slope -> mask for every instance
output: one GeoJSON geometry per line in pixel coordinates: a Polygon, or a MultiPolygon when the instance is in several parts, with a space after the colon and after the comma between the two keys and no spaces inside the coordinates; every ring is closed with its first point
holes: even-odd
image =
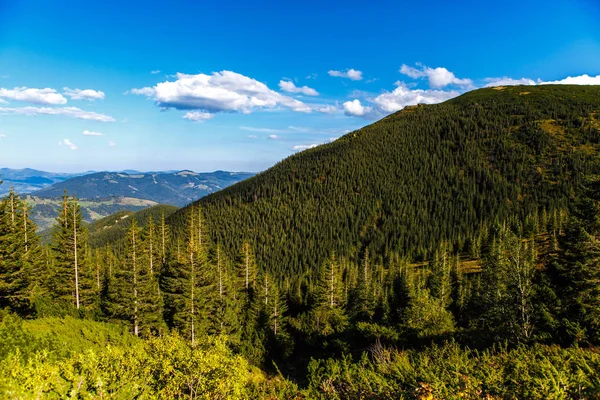
{"type": "MultiPolygon", "coordinates": [[[[556,207],[563,207],[573,199],[582,176],[599,171],[597,160],[600,137],[600,88],[592,86],[500,87],[476,90],[441,104],[409,107],[328,144],[289,157],[263,173],[199,200],[213,241],[218,241],[231,256],[237,254],[244,240],[249,240],[255,248],[259,264],[271,271],[292,275],[316,269],[332,250],[343,255],[359,257],[368,249],[374,254],[388,254],[392,251],[417,259],[427,258],[442,242],[449,243],[458,251],[469,246],[481,228],[513,216],[546,215],[556,207]]],[[[169,218],[174,232],[185,230],[188,207],[169,218]]]]}
{"type": "Polygon", "coordinates": [[[179,209],[177,207],[169,205],[157,205],[142,210],[135,213],[129,212],[119,212],[92,223],[88,226],[89,238],[89,243],[92,248],[102,247],[109,243],[119,242],[124,236],[131,225],[131,221],[135,219],[139,226],[144,227],[152,217],[155,224],[159,223],[163,215],[167,218],[179,209]]]}

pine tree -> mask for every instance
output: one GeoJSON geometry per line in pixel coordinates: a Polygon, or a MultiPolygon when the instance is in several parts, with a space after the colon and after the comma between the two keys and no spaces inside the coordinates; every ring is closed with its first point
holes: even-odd
{"type": "Polygon", "coordinates": [[[35,234],[36,226],[28,217],[29,210],[26,204],[11,188],[9,195],[0,202],[0,308],[7,307],[22,314],[31,312],[31,305],[44,291],[43,284],[45,276],[43,255],[38,236],[35,234]]]}
{"type": "Polygon", "coordinates": [[[63,197],[63,201],[52,237],[52,250],[55,260],[50,282],[51,292],[55,299],[66,304],[70,303],[78,310],[96,308],[98,301],[98,292],[94,290],[94,275],[92,268],[88,266],[85,257],[85,251],[87,244],[87,230],[83,224],[83,219],[80,208],[76,199],[68,200],[65,190],[63,197]]]}
{"type": "Polygon", "coordinates": [[[234,272],[227,259],[222,252],[220,245],[217,244],[214,253],[206,266],[213,269],[209,274],[209,278],[214,281],[208,286],[213,288],[213,292],[209,299],[212,300],[210,316],[212,321],[210,331],[211,333],[228,334],[231,341],[237,341],[242,325],[243,321],[240,317],[242,312],[242,300],[235,290],[235,279],[234,272]]]}
{"type": "Polygon", "coordinates": [[[594,176],[588,179],[581,197],[574,207],[573,214],[564,232],[558,232],[559,254],[555,261],[550,263],[548,274],[551,286],[556,296],[556,303],[554,307],[554,313],[559,322],[559,339],[567,343],[587,343],[600,344],[600,179],[594,176]]]}
{"type": "Polygon", "coordinates": [[[160,249],[161,269],[166,265],[167,259],[168,246],[171,241],[171,234],[169,225],[166,224],[164,210],[162,210],[160,223],[159,227],[158,232],[160,236],[160,249]]]}
{"type": "Polygon", "coordinates": [[[125,257],[121,266],[116,272],[109,291],[111,313],[113,317],[129,321],[132,325],[132,331],[137,336],[149,336],[157,331],[161,325],[161,315],[162,311],[161,302],[157,300],[156,281],[150,270],[143,248],[141,229],[134,218],[126,236],[124,252],[125,257]]]}
{"type": "Polygon", "coordinates": [[[241,293],[251,294],[255,288],[257,276],[257,269],[256,262],[250,243],[247,241],[242,244],[242,250],[238,257],[237,270],[237,291],[241,293]]]}
{"type": "Polygon", "coordinates": [[[370,263],[368,249],[366,249],[363,261],[358,274],[358,286],[352,291],[350,309],[351,316],[356,320],[361,321],[370,321],[373,316],[375,309],[372,286],[372,267],[370,263]]]}
{"type": "Polygon", "coordinates": [[[198,237],[196,214],[192,211],[187,214],[188,224],[186,235],[187,245],[184,253],[179,245],[177,251],[177,257],[172,257],[167,264],[165,275],[164,295],[170,321],[184,336],[190,340],[192,345],[196,345],[197,339],[208,332],[208,311],[212,301],[211,296],[212,292],[207,275],[209,270],[207,263],[207,254],[204,241],[200,247],[201,241],[198,237]]]}

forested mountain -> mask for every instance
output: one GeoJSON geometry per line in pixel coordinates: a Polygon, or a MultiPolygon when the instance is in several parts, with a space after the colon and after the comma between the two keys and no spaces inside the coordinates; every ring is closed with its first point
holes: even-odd
{"type": "Polygon", "coordinates": [[[32,193],[33,196],[41,198],[54,198],[61,197],[65,188],[69,194],[75,195],[81,199],[93,200],[117,197],[123,197],[149,200],[157,203],[183,206],[202,197],[253,175],[252,173],[219,171],[207,173],[198,173],[191,171],[178,171],[180,172],[150,173],[100,172],[73,178],[32,193]]]}
{"type": "MultiPolygon", "coordinates": [[[[597,171],[596,157],[600,138],[600,91],[597,86],[530,86],[500,87],[476,90],[441,104],[409,107],[328,144],[291,156],[263,173],[200,200],[197,204],[201,207],[213,242],[218,242],[228,255],[238,254],[242,243],[249,241],[254,244],[258,262],[270,271],[292,275],[319,267],[331,251],[358,260],[368,248],[371,253],[384,257],[392,251],[415,258],[430,258],[440,243],[447,243],[456,251],[468,251],[477,240],[478,232],[496,221],[536,214],[550,219],[553,210],[569,204],[584,174],[597,171]]],[[[181,231],[185,224],[187,208],[171,216],[170,222],[174,232],[181,231]]]]}

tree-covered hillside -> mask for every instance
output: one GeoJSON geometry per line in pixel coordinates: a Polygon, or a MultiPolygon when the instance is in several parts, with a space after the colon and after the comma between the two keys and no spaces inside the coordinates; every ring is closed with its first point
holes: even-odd
{"type": "MultiPolygon", "coordinates": [[[[598,170],[595,160],[600,138],[600,89],[595,86],[531,86],[500,87],[476,90],[441,104],[410,107],[328,144],[291,156],[263,173],[199,200],[212,240],[220,243],[229,255],[237,254],[246,240],[254,244],[259,263],[271,271],[285,271],[290,274],[313,269],[321,264],[331,250],[358,260],[367,249],[382,256],[393,250],[413,257],[429,258],[441,242],[450,243],[456,251],[472,248],[481,228],[512,216],[538,215],[549,218],[556,207],[564,207],[572,198],[583,175],[598,170]]],[[[185,226],[187,208],[172,216],[170,220],[174,232],[181,232],[185,226]]]]}
{"type": "Polygon", "coordinates": [[[118,242],[123,239],[133,220],[135,220],[138,226],[145,227],[151,219],[156,222],[168,217],[179,209],[174,206],[161,204],[148,208],[142,210],[135,213],[131,212],[119,212],[92,223],[88,227],[89,232],[90,246],[95,248],[99,247],[103,247],[108,244],[112,244],[118,247],[118,242]]]}

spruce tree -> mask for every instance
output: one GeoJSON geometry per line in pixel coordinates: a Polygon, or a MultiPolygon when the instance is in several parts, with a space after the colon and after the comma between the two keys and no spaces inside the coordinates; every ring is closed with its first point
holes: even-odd
{"type": "Polygon", "coordinates": [[[29,217],[29,209],[26,204],[11,188],[9,195],[0,202],[0,308],[7,307],[24,315],[30,313],[32,303],[44,293],[43,283],[45,279],[43,253],[39,243],[39,239],[35,232],[36,227],[29,217]]]}
{"type": "Polygon", "coordinates": [[[579,200],[574,207],[572,216],[562,236],[560,231],[558,241],[560,250],[557,259],[550,263],[548,273],[551,286],[556,296],[556,303],[554,307],[555,318],[559,321],[559,339],[567,343],[586,343],[600,344],[600,179],[596,176],[589,178],[579,200]]]}
{"type": "Polygon", "coordinates": [[[71,304],[78,310],[94,310],[98,307],[99,293],[95,288],[94,280],[95,274],[86,259],[87,231],[83,223],[83,217],[79,205],[74,197],[70,202],[65,191],[63,197],[63,202],[58,214],[52,238],[52,251],[55,261],[51,272],[50,285],[52,295],[56,300],[65,304],[71,304]]]}

